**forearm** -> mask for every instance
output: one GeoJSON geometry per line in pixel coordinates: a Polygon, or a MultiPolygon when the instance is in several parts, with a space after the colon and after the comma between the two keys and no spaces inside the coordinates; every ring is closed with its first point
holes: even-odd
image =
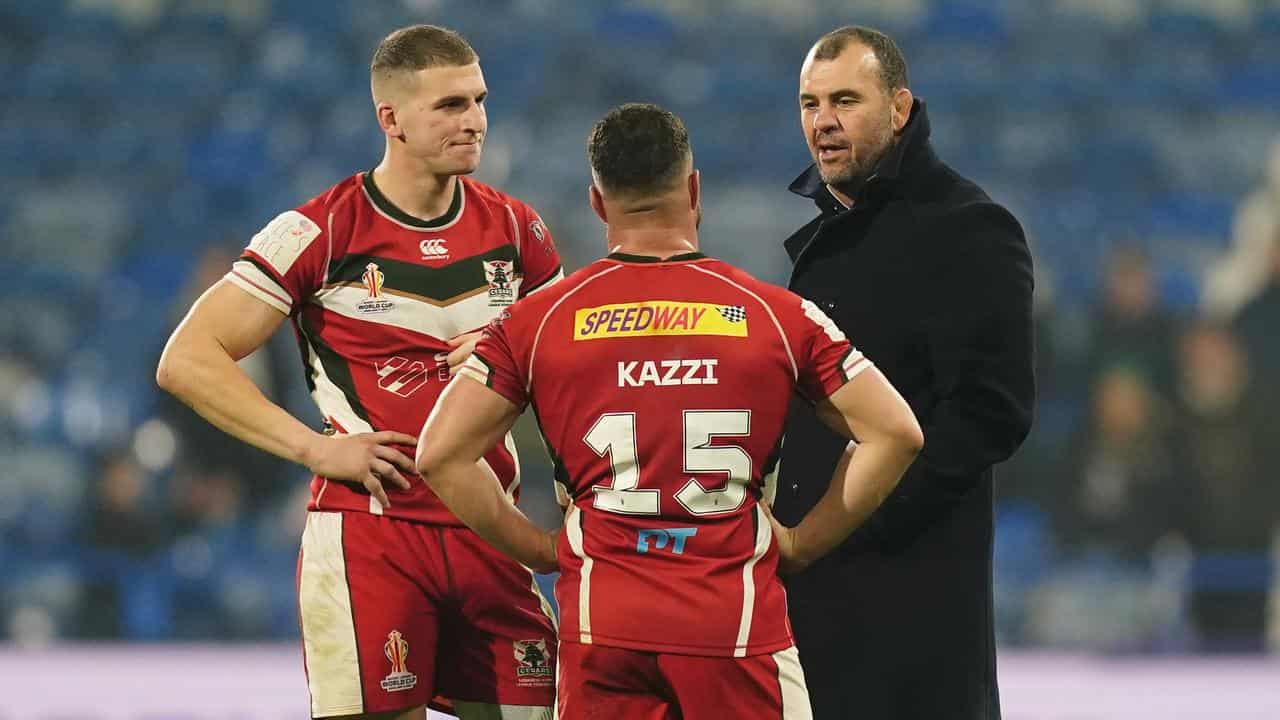
{"type": "Polygon", "coordinates": [[[178,398],[211,424],[245,442],[284,459],[310,467],[309,450],[319,434],[270,401],[220,346],[212,342],[208,347],[201,348],[185,346],[167,347],[157,372],[157,380],[161,387],[178,398]]]}
{"type": "Polygon", "coordinates": [[[429,469],[423,476],[428,485],[454,514],[482,538],[505,554],[535,571],[544,572],[554,570],[557,566],[554,543],[551,535],[538,527],[512,504],[497,482],[485,474],[475,462],[451,461],[429,469]]]}
{"type": "Polygon", "coordinates": [[[875,511],[892,491],[916,455],[912,447],[890,441],[869,441],[859,445],[849,444],[837,465],[826,493],[795,528],[797,556],[802,565],[809,565],[839,545],[875,511]]]}

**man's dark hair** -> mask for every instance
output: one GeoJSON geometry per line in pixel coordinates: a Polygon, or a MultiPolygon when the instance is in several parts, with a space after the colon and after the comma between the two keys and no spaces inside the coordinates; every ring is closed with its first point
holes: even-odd
{"type": "Polygon", "coordinates": [[[886,92],[890,93],[900,88],[908,87],[908,71],[906,61],[901,51],[893,40],[882,32],[863,26],[846,26],[836,29],[821,37],[815,45],[813,52],[813,59],[827,61],[837,59],[851,43],[861,44],[872,50],[880,66],[880,77],[886,92]]]}
{"type": "Polygon", "coordinates": [[[397,71],[416,71],[439,66],[460,66],[469,65],[478,61],[478,55],[467,41],[456,32],[439,26],[420,24],[397,29],[383,39],[374,53],[371,64],[371,73],[376,76],[397,71]]]}
{"type": "Polygon", "coordinates": [[[610,110],[593,128],[588,138],[587,151],[590,165],[603,189],[610,192],[645,196],[661,194],[677,182],[691,153],[687,130],[681,120],[671,112],[653,104],[629,103],[610,110]]]}

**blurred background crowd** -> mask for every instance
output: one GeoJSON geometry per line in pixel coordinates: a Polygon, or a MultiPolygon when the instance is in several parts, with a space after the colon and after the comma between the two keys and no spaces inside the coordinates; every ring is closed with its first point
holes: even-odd
{"type": "MultiPolygon", "coordinates": [[[[585,134],[614,103],[638,100],[662,103],[686,119],[705,186],[704,250],[776,282],[789,276],[781,241],[815,212],[785,187],[809,162],[797,118],[798,67],[812,40],[838,24],[867,23],[894,35],[908,57],[913,90],[928,102],[938,153],[1011,209],[1025,225],[1037,264],[1040,402],[1035,430],[1018,456],[997,471],[997,622],[1004,645],[1154,653],[1280,650],[1280,424],[1272,419],[1280,382],[1280,0],[634,0],[399,0],[321,3],[310,0],[5,0],[0,6],[0,261],[7,277],[0,298],[0,637],[24,645],[70,640],[253,640],[296,637],[293,570],[307,492],[307,473],[225,437],[154,388],[153,370],[164,340],[195,297],[220,277],[248,238],[274,216],[381,159],[382,144],[368,98],[367,63],[378,40],[397,25],[428,21],[458,28],[478,49],[489,87],[489,135],[479,177],[538,207],[572,271],[603,253],[602,231],[586,204],[585,134]]],[[[293,338],[284,333],[244,364],[270,397],[315,423],[293,338]]],[[[524,507],[543,524],[556,523],[548,464],[534,434],[523,425],[524,507]]]]}

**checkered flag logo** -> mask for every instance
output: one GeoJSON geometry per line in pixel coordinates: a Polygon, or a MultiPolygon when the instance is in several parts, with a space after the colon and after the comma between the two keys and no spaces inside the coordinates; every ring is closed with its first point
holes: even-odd
{"type": "Polygon", "coordinates": [[[743,322],[746,318],[746,311],[744,306],[718,306],[716,310],[728,321],[734,323],[743,322]]]}

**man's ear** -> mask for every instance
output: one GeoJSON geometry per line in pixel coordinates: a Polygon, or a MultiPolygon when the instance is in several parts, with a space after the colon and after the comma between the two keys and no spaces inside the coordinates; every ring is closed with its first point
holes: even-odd
{"type": "Polygon", "coordinates": [[[395,109],[390,103],[385,102],[381,102],[376,105],[375,111],[378,123],[381,130],[387,137],[397,139],[403,139],[404,134],[397,120],[395,109]]]}
{"type": "Polygon", "coordinates": [[[596,185],[591,184],[588,189],[590,206],[598,217],[607,225],[608,219],[602,195],[596,185]]]}
{"type": "Polygon", "coordinates": [[[899,88],[893,92],[891,116],[892,127],[895,134],[901,133],[909,120],[914,100],[914,96],[908,88],[899,88]]]}
{"type": "Polygon", "coordinates": [[[690,209],[695,210],[699,207],[700,199],[700,174],[698,170],[694,169],[690,174],[688,180],[690,199],[690,209]]]}

